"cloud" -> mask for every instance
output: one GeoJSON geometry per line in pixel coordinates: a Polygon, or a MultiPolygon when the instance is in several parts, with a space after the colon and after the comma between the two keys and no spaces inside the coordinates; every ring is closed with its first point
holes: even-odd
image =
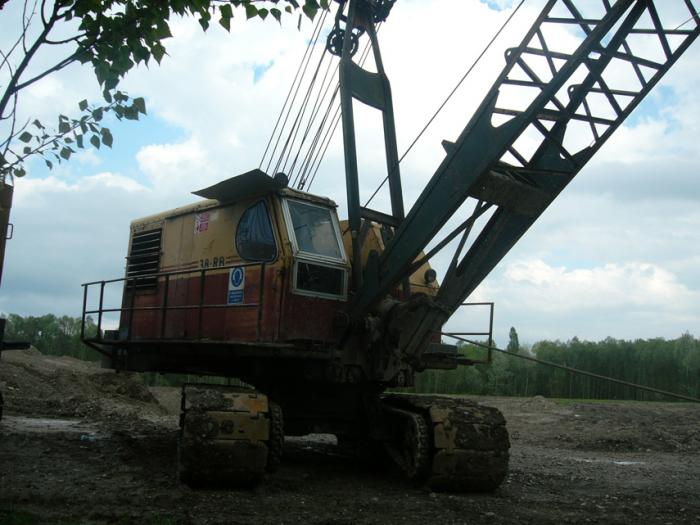
{"type": "Polygon", "coordinates": [[[154,144],[146,146],[140,149],[136,156],[140,170],[146,175],[152,187],[159,191],[169,193],[176,192],[180,198],[184,198],[183,189],[192,186],[191,190],[198,189],[216,181],[224,175],[218,167],[210,162],[206,152],[197,139],[193,138],[183,142],[174,144],[154,144]]]}
{"type": "MultiPolygon", "coordinates": [[[[495,301],[495,337],[497,344],[506,344],[509,327],[515,326],[524,342],[532,343],[543,338],[566,339],[577,335],[590,339],[600,339],[610,336],[619,338],[674,337],[697,326],[700,316],[697,307],[700,302],[700,290],[689,289],[674,273],[653,263],[634,261],[606,264],[589,268],[568,268],[564,266],[554,266],[541,259],[516,260],[496,271],[473,296],[470,301],[495,301]]],[[[462,308],[448,324],[448,329],[459,331],[481,331],[487,327],[486,320],[475,318],[472,313],[462,308]]]]}
{"type": "MultiPolygon", "coordinates": [[[[129,221],[192,201],[191,191],[257,166],[305,48],[311,23],[298,32],[293,17],[284,18],[282,25],[236,18],[230,35],[214,27],[204,35],[196,21],[175,18],[162,66],[139,67],[123,82],[123,89],[147,99],[149,125],[129,127],[130,141],[140,140],[130,159],[133,170],[115,167],[103,150],[85,153],[81,167],[72,160],[52,173],[36,165],[26,179],[18,181],[13,219],[17,235],[10,243],[0,303],[2,311],[37,314],[48,312],[78,314],[81,303],[79,282],[119,276],[123,271],[129,221]],[[160,121],[179,131],[166,138],[157,132],[160,121]]],[[[700,45],[695,44],[660,83],[663,91],[655,90],[545,213],[470,299],[495,300],[497,340],[507,340],[507,328],[515,325],[525,342],[545,337],[601,337],[674,336],[697,325],[700,252],[700,213],[697,209],[700,187],[696,175],[700,152],[696,146],[700,130],[700,102],[695,91],[700,79],[700,45]]],[[[383,62],[391,79],[400,154],[404,151],[510,13],[513,2],[401,0],[380,32],[383,62]]],[[[518,44],[541,4],[526,3],[401,166],[406,207],[410,207],[445,155],[439,142],[457,137],[504,65],[504,49],[518,44]]],[[[81,98],[100,99],[90,68],[77,67],[48,78],[28,92],[22,111],[55,119],[55,111],[73,112],[81,98]]],[[[382,136],[374,115],[357,120],[363,197],[369,196],[385,175],[382,136]]],[[[339,131],[311,191],[336,199],[344,213],[343,151],[339,131]]],[[[386,190],[372,204],[381,210],[389,207],[386,190]]],[[[571,36],[563,33],[557,45],[567,46],[571,36]]],[[[454,325],[465,319],[458,313],[454,325]]],[[[439,274],[446,266],[437,261],[439,274]]]]}
{"type": "Polygon", "coordinates": [[[568,271],[566,267],[554,267],[539,259],[516,261],[509,265],[503,273],[504,286],[518,289],[518,293],[528,297],[527,304],[544,313],[594,309],[603,307],[615,309],[626,307],[646,307],[666,304],[670,309],[683,311],[694,301],[698,301],[698,294],[692,292],[682,285],[672,273],[651,263],[637,262],[629,262],[622,264],[610,263],[600,267],[572,269],[568,271]]]}

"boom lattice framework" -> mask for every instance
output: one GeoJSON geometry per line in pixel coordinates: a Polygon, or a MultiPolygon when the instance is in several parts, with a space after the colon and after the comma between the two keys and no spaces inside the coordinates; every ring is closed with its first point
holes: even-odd
{"type": "Polygon", "coordinates": [[[506,51],[506,65],[479,108],[455,142],[445,142],[446,157],[398,229],[393,240],[382,255],[374,275],[368,273],[354,309],[357,314],[367,310],[410,271],[417,256],[455,214],[469,197],[475,200],[474,212],[437,247],[462,234],[462,238],[438,294],[439,308],[434,309],[414,331],[415,348],[466,299],[692,43],[700,31],[697,9],[690,0],[656,2],[637,0],[602,1],[597,3],[556,0],[549,1],[519,46],[506,51]],[[478,216],[495,207],[494,212],[466,251],[466,241],[478,216]]]}

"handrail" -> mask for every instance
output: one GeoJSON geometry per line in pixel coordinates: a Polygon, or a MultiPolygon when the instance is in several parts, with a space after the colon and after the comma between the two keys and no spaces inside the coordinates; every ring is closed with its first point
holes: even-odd
{"type": "Polygon", "coordinates": [[[192,340],[202,339],[202,328],[203,310],[208,309],[241,308],[258,307],[256,334],[257,339],[261,338],[262,310],[264,295],[264,278],[266,263],[262,262],[241,262],[243,263],[192,269],[194,268],[165,272],[159,272],[137,276],[127,276],[113,279],[88,282],[81,284],[84,290],[83,295],[83,304],[81,324],[81,339],[85,340],[85,327],[87,316],[93,314],[97,314],[97,336],[93,341],[103,341],[102,327],[103,315],[107,313],[129,313],[127,341],[131,341],[133,334],[132,328],[135,311],[160,311],[160,338],[164,340],[167,312],[173,310],[198,310],[197,323],[197,337],[192,340]],[[206,279],[214,271],[228,271],[235,268],[245,268],[254,266],[260,267],[258,302],[254,303],[218,303],[204,304],[206,279]],[[199,274],[200,289],[198,302],[193,304],[168,304],[171,277],[189,274],[199,274]],[[135,302],[139,282],[149,281],[153,282],[154,278],[157,283],[163,282],[163,288],[158,284],[156,289],[164,294],[160,306],[136,306],[135,302]],[[122,306],[118,308],[104,308],[105,289],[106,285],[124,281],[122,300],[122,306]],[[88,291],[90,287],[99,285],[99,303],[97,309],[88,309],[88,291]],[[130,291],[128,306],[124,306],[124,300],[130,291]]]}
{"type": "Polygon", "coordinates": [[[487,357],[485,361],[469,359],[469,363],[465,361],[461,364],[489,364],[492,362],[492,348],[494,347],[493,338],[494,310],[494,302],[474,302],[472,303],[464,302],[459,306],[488,306],[490,310],[489,315],[489,327],[487,332],[438,332],[441,336],[445,336],[460,341],[464,341],[463,336],[488,336],[488,345],[479,345],[487,349],[487,357]]]}

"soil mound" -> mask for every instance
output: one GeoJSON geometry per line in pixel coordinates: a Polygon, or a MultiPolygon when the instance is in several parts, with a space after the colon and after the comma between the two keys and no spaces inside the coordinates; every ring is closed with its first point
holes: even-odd
{"type": "Polygon", "coordinates": [[[84,361],[66,356],[47,356],[33,349],[3,352],[0,362],[0,385],[5,401],[4,413],[16,413],[26,415],[42,415],[110,418],[128,415],[145,414],[160,415],[164,412],[138,374],[119,372],[100,368],[98,363],[84,361]]]}

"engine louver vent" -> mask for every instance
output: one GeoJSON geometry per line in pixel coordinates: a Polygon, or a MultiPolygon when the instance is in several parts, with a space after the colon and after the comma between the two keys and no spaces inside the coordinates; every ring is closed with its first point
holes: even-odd
{"type": "Polygon", "coordinates": [[[159,266],[161,249],[162,229],[153,230],[135,233],[132,236],[130,251],[127,260],[127,279],[137,278],[135,282],[128,282],[129,286],[136,286],[136,288],[145,288],[154,287],[157,283],[157,277],[145,277],[159,272],[159,266]]]}

